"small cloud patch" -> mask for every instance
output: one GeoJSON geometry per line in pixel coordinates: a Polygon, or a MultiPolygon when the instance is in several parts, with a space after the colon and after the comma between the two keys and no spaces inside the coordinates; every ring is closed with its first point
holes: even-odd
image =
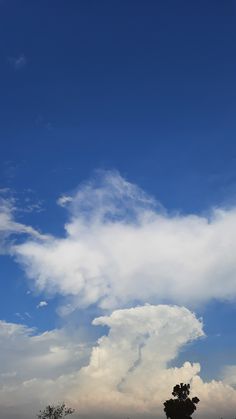
{"type": "Polygon", "coordinates": [[[42,308],[47,306],[49,304],[45,301],[40,301],[38,305],[37,304],[37,309],[42,308]]]}
{"type": "Polygon", "coordinates": [[[63,195],[62,196],[58,198],[57,203],[60,206],[64,207],[69,203],[73,202],[73,198],[71,196],[63,195]]]}

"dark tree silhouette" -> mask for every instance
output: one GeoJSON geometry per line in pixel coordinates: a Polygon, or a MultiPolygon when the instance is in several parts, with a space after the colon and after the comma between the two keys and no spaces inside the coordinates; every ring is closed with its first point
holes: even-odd
{"type": "Polygon", "coordinates": [[[191,415],[193,414],[196,409],[196,404],[200,401],[196,396],[191,399],[188,397],[190,393],[190,385],[181,383],[180,385],[176,385],[173,389],[172,395],[177,398],[167,400],[164,404],[164,410],[166,414],[167,418],[174,419],[191,419],[191,415]]]}
{"type": "Polygon", "coordinates": [[[65,403],[61,403],[63,404],[55,406],[53,405],[48,405],[42,412],[41,409],[39,413],[37,416],[38,419],[58,419],[65,418],[66,416],[74,413],[74,409],[73,409],[66,407],[65,403]]]}

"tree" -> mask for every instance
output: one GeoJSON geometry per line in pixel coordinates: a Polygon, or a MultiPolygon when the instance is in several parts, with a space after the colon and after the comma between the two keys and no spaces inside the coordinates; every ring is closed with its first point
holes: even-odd
{"type": "Polygon", "coordinates": [[[74,413],[74,409],[66,407],[65,403],[60,404],[62,405],[55,405],[57,406],[52,405],[48,405],[42,412],[41,409],[39,413],[37,416],[38,419],[58,419],[65,418],[66,416],[74,413]]]}
{"type": "Polygon", "coordinates": [[[196,409],[196,404],[200,401],[196,396],[191,399],[188,397],[190,393],[190,385],[181,383],[180,385],[176,385],[173,389],[172,395],[177,399],[171,399],[167,400],[164,404],[164,410],[166,414],[167,418],[174,419],[191,419],[191,415],[193,414],[196,409]]]}

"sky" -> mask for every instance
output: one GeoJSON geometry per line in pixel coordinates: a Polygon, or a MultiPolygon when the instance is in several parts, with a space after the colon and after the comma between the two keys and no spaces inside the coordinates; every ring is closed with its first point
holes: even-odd
{"type": "Polygon", "coordinates": [[[64,402],[76,409],[75,417],[143,418],[164,417],[163,402],[171,397],[172,387],[179,382],[191,383],[192,395],[201,399],[194,417],[216,417],[232,418],[236,410],[236,261],[236,141],[236,2],[232,0],[187,1],[161,0],[0,0],[0,7],[0,344],[0,417],[29,419],[48,403],[64,402]]]}

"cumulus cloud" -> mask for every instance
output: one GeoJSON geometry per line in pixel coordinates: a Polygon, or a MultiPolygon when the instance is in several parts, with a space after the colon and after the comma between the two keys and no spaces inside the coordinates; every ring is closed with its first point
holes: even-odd
{"type": "Polygon", "coordinates": [[[236,299],[236,264],[235,259],[236,237],[236,209],[214,209],[206,216],[197,215],[169,214],[157,203],[135,185],[128,182],[117,173],[107,172],[92,182],[83,184],[73,195],[61,197],[60,204],[67,207],[68,217],[64,237],[51,237],[43,243],[30,238],[13,248],[15,255],[38,290],[74,297],[70,307],[86,307],[94,303],[104,309],[112,309],[120,307],[126,307],[134,302],[145,303],[171,302],[192,306],[214,299],[236,299]]]}
{"type": "Polygon", "coordinates": [[[0,322],[0,343],[4,349],[0,355],[0,379],[3,385],[0,390],[0,404],[5,408],[10,407],[14,413],[14,406],[23,406],[34,402],[34,407],[41,404],[63,400],[77,408],[80,414],[119,416],[125,414],[148,416],[163,416],[163,402],[170,396],[173,385],[182,381],[191,383],[193,394],[198,396],[201,400],[198,411],[198,417],[221,415],[232,415],[236,407],[236,393],[234,389],[221,382],[204,383],[199,375],[200,365],[186,362],[179,368],[169,367],[169,363],[175,359],[181,349],[190,342],[203,336],[202,324],[190,311],[183,307],[162,305],[156,306],[147,305],[139,307],[114,311],[111,315],[97,318],[93,322],[95,326],[104,326],[109,328],[109,333],[102,336],[94,346],[88,360],[88,346],[79,344],[79,339],[69,339],[66,330],[57,330],[39,335],[32,334],[33,331],[22,326],[0,322]]]}
{"type": "MultiPolygon", "coordinates": [[[[114,413],[132,411],[153,413],[158,409],[162,409],[162,401],[170,391],[172,385],[182,377],[189,380],[193,375],[199,371],[199,366],[187,364],[181,369],[168,369],[167,365],[171,360],[175,359],[181,347],[188,342],[203,336],[202,325],[190,311],[184,308],[161,305],[157,306],[146,305],[139,307],[114,311],[110,316],[99,317],[93,321],[94,325],[108,326],[110,330],[107,336],[101,337],[98,342],[98,346],[93,349],[89,365],[81,369],[79,374],[80,388],[80,405],[89,405],[91,410],[99,409],[103,411],[108,410],[114,413]]],[[[73,390],[69,394],[73,401],[73,390]]],[[[74,395],[75,400],[78,395],[74,395]]]]}
{"type": "Polygon", "coordinates": [[[223,378],[224,382],[235,387],[236,387],[236,365],[228,365],[224,367],[223,372],[223,378]]]}

